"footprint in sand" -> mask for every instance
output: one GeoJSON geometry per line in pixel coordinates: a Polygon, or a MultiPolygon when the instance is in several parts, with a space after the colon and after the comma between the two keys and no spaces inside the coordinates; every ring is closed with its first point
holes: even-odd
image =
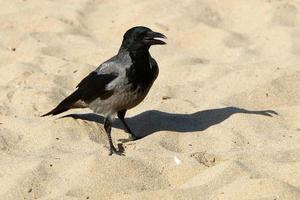
{"type": "Polygon", "coordinates": [[[47,186],[56,174],[53,170],[53,163],[51,162],[45,161],[41,161],[41,163],[40,164],[23,175],[17,183],[17,185],[11,189],[12,191],[9,192],[14,199],[21,199],[20,196],[24,197],[24,199],[37,199],[49,194],[48,193],[47,190],[47,186]],[[15,189],[18,188],[17,192],[16,193],[15,189]]]}
{"type": "Polygon", "coordinates": [[[180,147],[179,140],[179,136],[172,134],[172,138],[171,136],[165,136],[165,137],[161,139],[160,144],[162,147],[172,152],[176,152],[179,153],[183,152],[182,148],[180,147]]]}
{"type": "Polygon", "coordinates": [[[229,36],[225,38],[223,42],[224,42],[225,46],[226,46],[230,48],[242,48],[240,47],[247,48],[250,44],[251,46],[251,43],[249,39],[246,35],[240,34],[241,33],[232,32],[229,36]]]}
{"type": "Polygon", "coordinates": [[[216,159],[213,155],[205,153],[206,152],[195,152],[191,154],[190,153],[190,157],[194,158],[195,159],[201,164],[202,164],[207,167],[211,167],[215,165],[216,163],[216,159]]]}
{"type": "Polygon", "coordinates": [[[289,3],[283,3],[276,7],[276,9],[274,12],[274,14],[272,20],[273,23],[276,24],[283,26],[296,26],[298,23],[298,17],[297,19],[298,13],[298,9],[293,4],[289,3]]]}
{"type": "Polygon", "coordinates": [[[186,7],[186,11],[189,13],[188,16],[191,16],[193,20],[193,21],[203,23],[209,26],[214,27],[221,27],[222,25],[222,19],[219,13],[208,5],[204,3],[197,3],[192,6],[188,6],[186,7]]]}

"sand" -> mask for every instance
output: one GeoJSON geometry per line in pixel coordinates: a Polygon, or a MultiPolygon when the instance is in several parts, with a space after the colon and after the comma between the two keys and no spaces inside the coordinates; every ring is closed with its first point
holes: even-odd
{"type": "Polygon", "coordinates": [[[39,199],[45,200],[106,199],[144,199],[263,200],[300,199],[300,45],[300,2],[295,0],[230,0],[222,1],[212,0],[162,1],[114,0],[70,0],[66,1],[52,0],[2,0],[0,10],[0,102],[0,200],[39,199]],[[122,142],[127,136],[120,121],[116,120],[112,132],[115,145],[124,151],[125,156],[108,156],[107,141],[102,125],[103,118],[94,114],[88,109],[72,110],[56,117],[38,117],[51,109],[72,91],[83,77],[117,52],[124,32],[131,27],[138,25],[148,26],[168,36],[168,45],[151,47],[151,52],[160,65],[160,74],[144,102],[128,112],[127,121],[135,133],[144,138],[130,142],[122,142]],[[57,118],[72,114],[71,117],[57,118]]]}

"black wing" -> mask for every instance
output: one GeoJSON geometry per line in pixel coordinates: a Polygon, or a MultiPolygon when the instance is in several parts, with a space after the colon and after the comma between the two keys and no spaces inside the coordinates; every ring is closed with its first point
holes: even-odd
{"type": "Polygon", "coordinates": [[[87,103],[88,103],[96,99],[97,98],[106,99],[110,97],[113,93],[113,91],[111,90],[106,90],[106,86],[118,76],[118,74],[117,73],[103,74],[99,74],[95,71],[93,72],[92,72],[86,77],[77,85],[77,89],[80,94],[81,98],[79,98],[87,103]]]}
{"type": "Polygon", "coordinates": [[[110,97],[113,93],[113,90],[106,90],[106,86],[118,76],[119,75],[115,73],[105,74],[99,74],[95,71],[91,73],[80,82],[77,87],[77,90],[75,91],[61,102],[55,108],[49,112],[41,116],[54,115],[56,115],[66,111],[72,108],[76,108],[78,106],[74,105],[80,100],[84,101],[85,103],[89,103],[97,98],[106,99],[110,97]]]}

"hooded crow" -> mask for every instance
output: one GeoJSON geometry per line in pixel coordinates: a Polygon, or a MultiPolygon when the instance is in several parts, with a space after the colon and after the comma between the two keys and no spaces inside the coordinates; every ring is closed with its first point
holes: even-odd
{"type": "Polygon", "coordinates": [[[105,117],[104,126],[108,139],[109,145],[109,154],[118,153],[112,142],[111,133],[111,128],[113,120],[116,114],[120,120],[121,120],[129,134],[130,139],[137,139],[137,137],[131,130],[125,121],[125,117],[126,111],[138,105],[146,96],[158,75],[159,71],[157,63],[151,56],[148,49],[153,45],[162,45],[167,44],[159,38],[166,38],[166,36],[160,33],[152,31],[151,29],[142,26],[138,26],[130,29],[124,34],[121,46],[117,54],[102,64],[87,76],[77,85],[77,89],[60,103],[52,110],[41,117],[49,115],[56,115],[73,108],[89,108],[96,113],[101,114],[105,117]]]}

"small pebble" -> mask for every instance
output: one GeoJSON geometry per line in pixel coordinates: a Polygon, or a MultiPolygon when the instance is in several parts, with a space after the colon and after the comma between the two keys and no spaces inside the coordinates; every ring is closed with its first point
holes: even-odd
{"type": "Polygon", "coordinates": [[[172,98],[168,96],[164,96],[163,95],[162,100],[167,100],[172,98]]]}

